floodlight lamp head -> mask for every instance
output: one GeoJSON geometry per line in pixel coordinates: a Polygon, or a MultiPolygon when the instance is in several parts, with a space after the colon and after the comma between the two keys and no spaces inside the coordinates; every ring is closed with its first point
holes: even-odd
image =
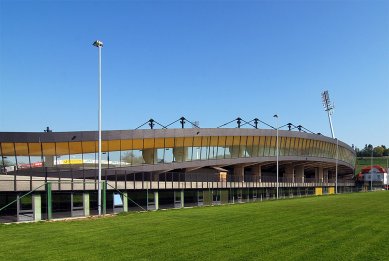
{"type": "Polygon", "coordinates": [[[334,106],[332,105],[330,100],[328,91],[324,91],[322,94],[322,100],[325,111],[330,111],[332,110],[334,106]]]}
{"type": "Polygon", "coordinates": [[[103,42],[98,40],[97,40],[92,44],[96,47],[103,47],[103,42]]]}

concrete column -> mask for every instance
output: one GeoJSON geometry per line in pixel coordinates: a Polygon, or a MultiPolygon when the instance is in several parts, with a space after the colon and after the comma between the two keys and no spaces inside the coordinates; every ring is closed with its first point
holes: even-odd
{"type": "Polygon", "coordinates": [[[252,168],[252,172],[254,179],[253,179],[254,181],[261,182],[261,165],[259,164],[255,165],[253,165],[252,168]]]}
{"type": "Polygon", "coordinates": [[[287,182],[291,182],[293,183],[295,182],[295,178],[294,169],[293,165],[289,164],[291,165],[286,165],[284,171],[284,176],[287,180],[287,182]]]}
{"type": "Polygon", "coordinates": [[[304,166],[299,166],[295,168],[295,179],[297,183],[304,183],[304,166]]]}
{"type": "Polygon", "coordinates": [[[83,193],[83,204],[84,216],[90,216],[90,197],[89,193],[83,193]]]}
{"type": "Polygon", "coordinates": [[[158,191],[155,191],[154,194],[154,200],[155,206],[155,210],[158,210],[159,208],[159,196],[158,191]]]}
{"type": "Polygon", "coordinates": [[[318,182],[322,183],[324,181],[323,176],[324,176],[324,172],[322,167],[318,167],[320,168],[315,169],[315,177],[318,181],[318,182]],[[316,178],[316,174],[317,172],[317,176],[316,178]]]}
{"type": "Polygon", "coordinates": [[[39,194],[33,194],[32,196],[32,200],[33,216],[33,220],[36,221],[40,221],[42,217],[41,214],[41,195],[39,194]]]}
{"type": "Polygon", "coordinates": [[[244,167],[241,165],[235,165],[234,168],[233,172],[234,177],[234,181],[236,181],[243,182],[244,180],[244,167]]]}
{"type": "Polygon", "coordinates": [[[126,192],[124,192],[122,193],[123,197],[123,212],[128,212],[128,193],[126,192]]]}
{"type": "Polygon", "coordinates": [[[184,190],[182,190],[181,189],[180,194],[181,208],[184,208],[184,190]]]}

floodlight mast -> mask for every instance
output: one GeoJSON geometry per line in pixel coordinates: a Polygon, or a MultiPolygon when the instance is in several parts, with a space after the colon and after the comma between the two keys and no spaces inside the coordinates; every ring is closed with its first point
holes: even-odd
{"type": "Polygon", "coordinates": [[[98,86],[98,215],[102,215],[101,192],[101,156],[102,152],[101,145],[102,141],[101,128],[101,99],[101,93],[102,95],[101,86],[101,49],[103,46],[103,42],[96,40],[92,45],[98,48],[98,77],[99,81],[98,86]]]}
{"type": "Polygon", "coordinates": [[[334,107],[334,104],[331,104],[328,91],[327,90],[322,93],[322,97],[323,105],[325,109],[325,111],[327,111],[328,116],[329,120],[332,137],[334,139],[335,139],[335,135],[333,127],[331,115],[332,115],[334,107]]]}

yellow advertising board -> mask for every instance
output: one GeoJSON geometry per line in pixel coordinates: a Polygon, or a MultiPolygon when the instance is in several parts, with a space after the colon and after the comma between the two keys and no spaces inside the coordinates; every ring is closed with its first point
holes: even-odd
{"type": "Polygon", "coordinates": [[[72,164],[70,165],[75,164],[83,164],[83,163],[82,159],[67,159],[65,160],[61,160],[60,163],[62,164],[66,164],[64,165],[68,164],[72,164]]]}
{"type": "Polygon", "coordinates": [[[315,195],[322,195],[323,193],[323,188],[321,187],[316,187],[315,190],[315,195]]]}

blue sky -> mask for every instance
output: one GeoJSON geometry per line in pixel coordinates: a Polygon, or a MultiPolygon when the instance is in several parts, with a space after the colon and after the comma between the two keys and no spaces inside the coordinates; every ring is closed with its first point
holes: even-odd
{"type": "Polygon", "coordinates": [[[247,120],[257,118],[274,125],[273,115],[277,112],[281,124],[290,122],[330,136],[328,120],[321,103],[321,91],[328,90],[336,108],[333,117],[335,132],[339,139],[362,148],[367,143],[389,145],[389,1],[78,1],[18,1],[0,0],[0,131],[42,131],[47,125],[55,131],[92,130],[97,129],[97,49],[91,45],[97,38],[105,43],[102,51],[103,87],[103,129],[134,129],[152,117],[165,125],[183,116],[193,121],[197,119],[202,127],[216,127],[239,116],[247,120]]]}

